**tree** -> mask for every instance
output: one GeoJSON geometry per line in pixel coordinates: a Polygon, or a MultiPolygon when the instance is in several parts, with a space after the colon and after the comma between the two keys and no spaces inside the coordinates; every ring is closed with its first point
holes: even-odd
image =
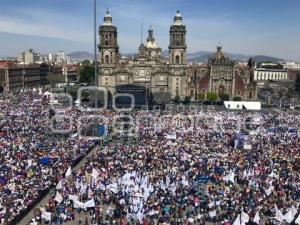
{"type": "Polygon", "coordinates": [[[220,99],[223,101],[228,101],[230,97],[229,96],[228,94],[224,94],[220,96],[220,99]]]}
{"type": "Polygon", "coordinates": [[[175,96],[175,100],[174,100],[176,104],[180,103],[180,96],[178,94],[175,96]]]}
{"type": "Polygon", "coordinates": [[[295,82],[295,91],[299,96],[300,94],[300,74],[297,74],[295,82]]]}
{"type": "Polygon", "coordinates": [[[198,100],[205,100],[205,93],[201,92],[203,93],[198,94],[198,100]]]}
{"type": "Polygon", "coordinates": [[[93,83],[94,79],[94,67],[92,63],[88,60],[86,60],[82,62],[80,66],[80,80],[79,78],[80,83],[93,83]]]}
{"type": "Polygon", "coordinates": [[[218,97],[216,93],[210,92],[208,92],[207,95],[207,100],[212,101],[216,101],[218,97]]]}
{"type": "Polygon", "coordinates": [[[48,83],[49,83],[51,87],[56,87],[57,84],[61,83],[65,83],[65,79],[62,73],[56,73],[50,72],[49,74],[48,72],[47,79],[46,77],[48,83]]]}
{"type": "Polygon", "coordinates": [[[185,96],[184,103],[185,104],[189,104],[191,99],[191,97],[189,96],[185,96]]]}
{"type": "Polygon", "coordinates": [[[241,97],[239,96],[235,96],[234,98],[233,96],[233,101],[241,101],[241,97]]]}

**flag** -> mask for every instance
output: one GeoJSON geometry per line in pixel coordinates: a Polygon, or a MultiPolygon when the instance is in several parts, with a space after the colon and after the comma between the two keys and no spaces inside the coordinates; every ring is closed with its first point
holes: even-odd
{"type": "Polygon", "coordinates": [[[57,201],[59,203],[61,203],[63,201],[63,197],[57,190],[54,200],[57,201]]]}
{"type": "Polygon", "coordinates": [[[290,223],[292,222],[294,218],[297,213],[297,209],[295,212],[295,208],[293,205],[289,210],[284,216],[286,222],[290,223]]]}
{"type": "Polygon", "coordinates": [[[95,203],[94,198],[84,203],[84,208],[90,208],[95,207],[95,203]]]}
{"type": "Polygon", "coordinates": [[[76,195],[69,195],[69,197],[68,195],[69,199],[74,201],[78,201],[78,196],[76,195]]]}
{"type": "Polygon", "coordinates": [[[259,224],[260,220],[259,211],[257,212],[256,213],[253,220],[254,223],[259,224]]]}
{"type": "Polygon", "coordinates": [[[83,209],[84,207],[84,203],[76,200],[74,200],[74,208],[79,208],[83,209]]]}
{"type": "Polygon", "coordinates": [[[213,208],[215,204],[216,203],[212,202],[208,204],[209,209],[210,208],[213,208]]]}
{"type": "Polygon", "coordinates": [[[243,223],[248,223],[250,218],[248,214],[243,211],[241,213],[241,219],[243,223]]]}
{"type": "Polygon", "coordinates": [[[69,177],[71,174],[72,173],[71,166],[69,166],[68,169],[65,174],[66,177],[69,177]]]}
{"type": "Polygon", "coordinates": [[[300,213],[299,215],[295,221],[295,225],[296,224],[300,225],[300,213]]]}
{"type": "Polygon", "coordinates": [[[241,218],[240,214],[239,214],[236,219],[233,223],[232,225],[241,225],[242,224],[241,219],[241,218]]]}
{"type": "Polygon", "coordinates": [[[57,190],[61,190],[62,188],[62,180],[60,180],[56,187],[57,190]]]}
{"type": "Polygon", "coordinates": [[[265,190],[267,196],[269,196],[272,192],[274,190],[274,186],[271,185],[267,190],[265,190]]]}
{"type": "Polygon", "coordinates": [[[236,219],[232,225],[246,225],[246,223],[248,223],[250,219],[249,215],[246,213],[242,211],[241,214],[238,215],[236,219]]]}
{"type": "MultiPolygon", "coordinates": [[[[290,210],[292,211],[293,218],[294,217],[295,217],[297,213],[298,210],[296,209],[300,206],[297,206],[297,208],[293,205],[290,210]]],[[[298,204],[299,204],[299,203],[298,202],[298,204]]]]}
{"type": "Polygon", "coordinates": [[[95,169],[93,168],[92,172],[92,176],[94,179],[98,179],[96,178],[98,177],[100,173],[95,169]]]}
{"type": "Polygon", "coordinates": [[[174,135],[168,135],[167,134],[166,139],[172,140],[176,140],[176,134],[172,134],[174,135]]]}
{"type": "Polygon", "coordinates": [[[229,173],[229,174],[224,177],[223,176],[223,180],[225,180],[227,182],[232,181],[230,182],[234,183],[235,174],[231,169],[229,173]]]}
{"type": "Polygon", "coordinates": [[[51,221],[51,213],[50,212],[46,212],[44,208],[41,208],[41,218],[46,220],[47,221],[51,221]]]}
{"type": "Polygon", "coordinates": [[[275,206],[275,210],[276,214],[275,215],[275,219],[280,222],[284,222],[285,219],[282,213],[277,207],[278,206],[275,206]]]}
{"type": "Polygon", "coordinates": [[[212,217],[216,217],[216,210],[212,211],[209,212],[209,217],[214,218],[212,217]]]}

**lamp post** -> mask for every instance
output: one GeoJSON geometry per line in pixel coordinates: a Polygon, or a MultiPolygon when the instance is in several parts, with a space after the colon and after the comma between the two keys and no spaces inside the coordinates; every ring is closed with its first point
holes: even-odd
{"type": "Polygon", "coordinates": [[[97,11],[97,7],[96,0],[94,0],[94,80],[95,86],[98,86],[97,69],[97,31],[96,33],[97,27],[96,17],[97,11]]]}
{"type": "MultiPolygon", "coordinates": [[[[96,0],[94,0],[94,86],[98,86],[97,63],[97,19],[96,21],[97,15],[97,4],[96,0]]],[[[98,99],[97,94],[98,96],[97,90],[95,90],[95,108],[97,108],[98,104],[98,99]]]]}

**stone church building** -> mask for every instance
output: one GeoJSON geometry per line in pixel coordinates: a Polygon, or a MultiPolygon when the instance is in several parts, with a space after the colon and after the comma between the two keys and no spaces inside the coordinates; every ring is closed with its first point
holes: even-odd
{"type": "Polygon", "coordinates": [[[186,39],[186,27],[183,23],[183,18],[178,10],[169,31],[170,38],[169,49],[169,57],[165,58],[161,56],[161,49],[154,36],[154,31],[152,27],[149,28],[147,40],[139,46],[137,56],[130,58],[122,58],[119,51],[117,27],[113,25],[112,18],[109,12],[106,13],[103,24],[99,27],[100,42],[98,46],[99,50],[99,64],[98,79],[99,85],[106,88],[111,93],[137,93],[137,96],[144,95],[148,100],[149,96],[157,103],[166,103],[178,96],[182,99],[189,95],[192,99],[197,99],[199,93],[204,92],[215,92],[220,96],[227,93],[231,97],[238,95],[244,98],[251,99],[255,98],[255,87],[251,82],[251,68],[247,67],[238,69],[233,61],[225,57],[220,46],[218,48],[216,53],[206,66],[195,64],[189,65],[187,61],[186,52],[187,48],[186,39]]]}
{"type": "Polygon", "coordinates": [[[206,94],[210,92],[216,94],[220,98],[226,94],[231,100],[234,97],[239,97],[243,100],[255,100],[257,97],[257,86],[253,79],[254,75],[254,63],[250,58],[248,65],[242,64],[238,64],[226,57],[222,50],[222,46],[218,46],[215,54],[209,59],[208,63],[200,65],[194,64],[189,65],[188,70],[188,78],[189,76],[188,88],[190,92],[189,94],[192,98],[196,99],[199,94],[202,93],[206,94]]]}

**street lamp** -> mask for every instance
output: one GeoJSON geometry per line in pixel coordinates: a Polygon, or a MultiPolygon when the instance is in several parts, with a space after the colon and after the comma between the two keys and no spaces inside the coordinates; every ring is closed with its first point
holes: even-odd
{"type": "MultiPolygon", "coordinates": [[[[96,0],[94,0],[94,86],[98,86],[97,68],[97,19],[96,21],[97,15],[97,5],[96,0]]],[[[96,89],[95,91],[95,107],[96,109],[98,105],[98,101],[97,96],[98,94],[96,89]]]]}
{"type": "Polygon", "coordinates": [[[96,20],[97,14],[96,16],[97,12],[97,7],[96,0],[94,0],[94,80],[95,86],[98,86],[97,71],[97,24],[96,20]]]}

